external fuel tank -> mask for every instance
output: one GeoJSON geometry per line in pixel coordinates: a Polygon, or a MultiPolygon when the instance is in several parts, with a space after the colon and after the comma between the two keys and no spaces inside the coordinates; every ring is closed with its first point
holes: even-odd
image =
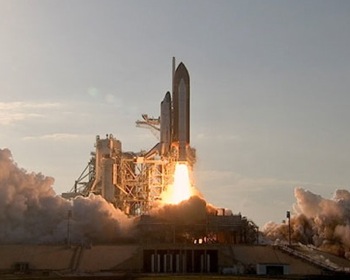
{"type": "Polygon", "coordinates": [[[172,142],[178,144],[179,154],[178,161],[186,161],[187,159],[186,150],[189,145],[190,141],[190,79],[188,71],[183,63],[180,63],[175,71],[174,75],[173,94],[173,119],[172,142]]]}

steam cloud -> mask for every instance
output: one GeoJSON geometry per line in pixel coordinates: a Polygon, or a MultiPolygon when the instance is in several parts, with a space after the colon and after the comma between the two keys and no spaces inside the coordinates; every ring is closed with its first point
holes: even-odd
{"type": "MultiPolygon", "coordinates": [[[[121,211],[98,195],[91,195],[87,197],[77,197],[71,202],[55,194],[52,186],[54,179],[41,174],[29,173],[25,170],[18,167],[12,158],[10,150],[6,149],[0,149],[0,244],[43,244],[63,243],[69,241],[73,243],[90,243],[113,242],[124,238],[137,237],[138,233],[136,224],[138,220],[129,218],[121,211]]],[[[150,214],[153,217],[165,222],[180,224],[189,224],[203,221],[208,213],[215,213],[215,209],[198,196],[194,196],[178,205],[166,205],[155,207],[150,214]]]]}
{"type": "MultiPolygon", "coordinates": [[[[99,196],[77,197],[72,201],[68,201],[55,194],[52,186],[54,179],[41,174],[29,173],[19,167],[14,163],[11,153],[8,149],[0,149],[0,244],[37,243],[60,243],[67,242],[69,225],[69,240],[74,243],[91,242],[112,242],[124,237],[130,237],[131,232],[136,233],[135,220],[129,218],[122,212],[114,207],[99,196]],[[68,213],[73,213],[68,219],[68,213]]],[[[337,190],[332,199],[327,199],[301,188],[295,188],[295,194],[296,202],[294,206],[294,214],[291,218],[291,235],[293,242],[300,242],[304,244],[312,244],[323,250],[350,258],[350,192],[346,190],[337,190]]],[[[193,197],[176,205],[168,205],[156,207],[151,211],[150,215],[166,222],[177,224],[189,224],[203,221],[208,213],[215,213],[216,209],[208,204],[204,199],[197,196],[193,197]]],[[[263,227],[264,235],[271,240],[287,242],[288,238],[288,225],[270,222],[263,227]]]]}
{"type": "Polygon", "coordinates": [[[158,208],[154,208],[149,215],[154,216],[163,221],[175,224],[180,224],[184,225],[188,224],[199,223],[205,221],[208,214],[214,214],[216,211],[216,209],[207,203],[204,199],[197,196],[193,196],[186,200],[183,201],[178,204],[169,204],[158,208]]]}
{"type": "MultiPolygon", "coordinates": [[[[128,218],[125,214],[108,203],[101,196],[77,197],[72,201],[68,201],[55,194],[52,186],[54,179],[41,174],[29,173],[19,167],[14,163],[11,153],[8,149],[0,149],[0,244],[37,243],[60,243],[67,242],[69,231],[69,240],[74,243],[91,242],[113,242],[121,238],[130,237],[132,233],[137,234],[135,225],[136,220],[128,218]]],[[[291,237],[293,242],[299,242],[305,244],[312,244],[321,249],[346,257],[350,259],[350,192],[346,190],[337,190],[332,199],[327,199],[301,188],[295,188],[295,194],[296,202],[294,206],[294,214],[291,218],[291,237]]],[[[215,213],[216,209],[208,204],[204,199],[198,196],[194,196],[176,205],[168,205],[156,207],[151,211],[150,215],[164,222],[184,225],[204,221],[207,214],[215,213]]],[[[282,242],[288,242],[288,225],[270,222],[263,227],[264,235],[269,239],[282,242]]]]}
{"type": "MultiPolygon", "coordinates": [[[[305,244],[312,244],[320,249],[342,256],[350,258],[350,192],[346,190],[337,190],[332,199],[326,199],[309,191],[302,188],[296,188],[294,192],[296,200],[294,207],[295,214],[291,217],[291,238],[293,242],[299,242],[305,244]]],[[[270,222],[264,226],[264,232],[265,236],[272,240],[279,241],[288,241],[288,225],[270,222]]]]}
{"type": "Polygon", "coordinates": [[[0,243],[61,243],[67,241],[68,235],[68,221],[69,219],[69,239],[73,242],[110,242],[119,237],[123,237],[131,225],[131,221],[119,210],[115,208],[99,196],[92,195],[88,198],[78,197],[72,201],[68,201],[56,195],[52,187],[54,180],[50,177],[46,177],[41,174],[28,173],[24,170],[17,167],[12,158],[11,152],[7,149],[0,150],[0,243]],[[68,219],[68,212],[72,213],[72,216],[68,219]]]}

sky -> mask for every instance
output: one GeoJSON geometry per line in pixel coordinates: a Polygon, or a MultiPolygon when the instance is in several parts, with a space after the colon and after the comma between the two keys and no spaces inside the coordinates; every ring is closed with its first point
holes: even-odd
{"type": "Polygon", "coordinates": [[[285,217],[286,210],[293,210],[295,187],[302,187],[327,198],[332,197],[336,189],[349,189],[350,175],[350,132],[349,128],[350,112],[350,2],[343,0],[326,1],[320,0],[292,1],[267,0],[231,1],[180,0],[172,1],[65,0],[39,1],[0,0],[0,149],[9,148],[17,165],[29,172],[41,173],[55,179],[54,188],[57,194],[69,191],[89,161],[96,135],[112,134],[122,142],[123,151],[137,151],[151,149],[157,141],[150,131],[136,127],[135,122],[144,113],[158,118],[160,102],[171,87],[172,57],[186,65],[191,77],[191,146],[197,149],[197,161],[194,172],[196,186],[210,203],[240,213],[260,226],[269,221],[281,222],[285,217]]]}

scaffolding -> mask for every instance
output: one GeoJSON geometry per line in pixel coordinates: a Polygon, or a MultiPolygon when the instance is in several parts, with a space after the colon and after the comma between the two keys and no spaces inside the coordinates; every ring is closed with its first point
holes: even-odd
{"type": "Polygon", "coordinates": [[[69,198],[73,198],[79,195],[88,197],[91,193],[102,196],[108,201],[128,215],[133,216],[137,216],[149,213],[154,204],[158,202],[162,199],[162,194],[173,181],[173,176],[176,162],[174,158],[170,155],[166,157],[160,157],[158,153],[154,153],[150,154],[145,152],[136,153],[128,152],[122,152],[121,147],[121,142],[111,135],[107,135],[104,140],[97,136],[95,145],[96,151],[91,154],[92,156],[88,164],[75,182],[73,187],[68,193],[64,193],[62,197],[69,198]]]}

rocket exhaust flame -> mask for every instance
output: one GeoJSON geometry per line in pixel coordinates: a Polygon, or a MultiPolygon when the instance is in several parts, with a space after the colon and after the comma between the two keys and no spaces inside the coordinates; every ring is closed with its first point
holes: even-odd
{"type": "Polygon", "coordinates": [[[163,194],[163,200],[165,204],[177,204],[185,200],[189,199],[192,195],[192,186],[191,188],[189,173],[187,164],[183,163],[177,163],[175,169],[174,177],[174,181],[172,185],[169,186],[167,191],[163,194]]]}

